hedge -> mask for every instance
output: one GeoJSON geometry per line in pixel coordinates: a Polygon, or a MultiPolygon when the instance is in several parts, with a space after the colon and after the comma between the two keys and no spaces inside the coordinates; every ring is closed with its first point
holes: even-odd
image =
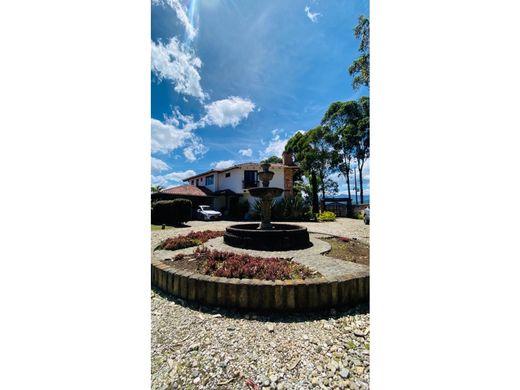
{"type": "Polygon", "coordinates": [[[175,199],[173,200],[165,200],[156,202],[153,207],[152,212],[152,224],[161,225],[161,224],[172,225],[176,225],[187,222],[191,219],[192,209],[192,202],[187,199],[175,199]]]}

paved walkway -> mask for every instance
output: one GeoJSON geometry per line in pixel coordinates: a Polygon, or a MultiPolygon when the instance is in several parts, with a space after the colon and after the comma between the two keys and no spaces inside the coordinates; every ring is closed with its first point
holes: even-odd
{"type": "MultiPolygon", "coordinates": [[[[367,266],[321,255],[331,250],[330,244],[318,238],[324,234],[320,234],[310,233],[310,239],[313,245],[309,248],[301,250],[285,251],[263,251],[237,248],[227,245],[223,240],[223,236],[210,240],[203,245],[215,250],[225,251],[229,251],[263,257],[274,257],[289,258],[296,262],[306,266],[320,273],[325,277],[332,276],[338,276],[357,272],[370,270],[367,266]]],[[[152,258],[159,260],[169,259],[180,253],[186,254],[190,254],[194,251],[195,247],[191,247],[174,251],[166,250],[158,250],[153,252],[152,258]]],[[[157,242],[152,248],[157,246],[157,242]]]]}

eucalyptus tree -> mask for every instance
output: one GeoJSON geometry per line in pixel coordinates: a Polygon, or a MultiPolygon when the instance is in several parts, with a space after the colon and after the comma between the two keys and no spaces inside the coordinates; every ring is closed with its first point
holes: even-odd
{"type": "Polygon", "coordinates": [[[322,124],[327,126],[332,130],[331,141],[336,154],[337,168],[345,178],[347,185],[348,198],[351,198],[350,174],[352,170],[352,160],[354,159],[355,139],[353,127],[359,115],[359,109],[357,101],[338,102],[331,103],[322,120],[322,124]]]}
{"type": "Polygon", "coordinates": [[[350,184],[350,173],[353,169],[352,164],[355,158],[359,177],[361,202],[363,202],[363,191],[362,172],[366,161],[369,157],[369,97],[362,97],[357,101],[335,102],[330,105],[322,120],[322,124],[331,128],[334,148],[340,162],[337,166],[339,170],[345,177],[347,184],[348,196],[351,197],[350,184]]]}
{"type": "Polygon", "coordinates": [[[354,60],[350,67],[348,69],[349,74],[353,76],[352,85],[355,90],[362,86],[369,87],[370,51],[369,50],[370,43],[369,32],[370,27],[369,24],[369,19],[362,15],[359,17],[358,22],[354,30],[354,34],[357,39],[360,39],[360,45],[358,49],[360,56],[354,60]]]}
{"type": "Polygon", "coordinates": [[[277,163],[281,163],[283,162],[282,158],[273,155],[268,158],[261,161],[261,163],[271,163],[269,164],[277,163]]]}
{"type": "Polygon", "coordinates": [[[370,156],[370,133],[369,129],[370,125],[369,112],[369,97],[361,97],[358,101],[361,115],[357,122],[356,126],[352,129],[355,131],[355,157],[357,161],[357,167],[359,172],[360,192],[360,198],[362,204],[363,202],[363,186],[362,173],[365,162],[370,156]]]}

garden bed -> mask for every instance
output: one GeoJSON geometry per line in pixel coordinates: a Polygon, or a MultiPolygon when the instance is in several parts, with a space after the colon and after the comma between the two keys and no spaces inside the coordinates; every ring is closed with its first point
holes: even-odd
{"type": "Polygon", "coordinates": [[[322,239],[329,243],[331,246],[331,250],[324,255],[331,257],[369,266],[369,245],[353,238],[343,237],[328,237],[330,238],[323,237],[322,239]]]}
{"type": "Polygon", "coordinates": [[[245,279],[274,280],[296,280],[316,278],[321,277],[321,274],[304,266],[287,259],[274,257],[270,258],[258,257],[230,252],[223,252],[215,250],[210,250],[204,247],[198,248],[191,254],[179,254],[168,260],[164,260],[164,264],[174,265],[176,268],[205,275],[219,277],[245,279]]]}
{"type": "Polygon", "coordinates": [[[224,231],[218,231],[207,230],[203,231],[190,232],[188,235],[181,235],[169,238],[161,242],[154,250],[176,250],[185,248],[198,246],[204,243],[213,238],[220,237],[224,235],[224,231]]]}

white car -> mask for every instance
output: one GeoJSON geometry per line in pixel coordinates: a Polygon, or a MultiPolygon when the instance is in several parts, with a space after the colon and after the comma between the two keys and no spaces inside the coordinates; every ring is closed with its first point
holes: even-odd
{"type": "Polygon", "coordinates": [[[368,206],[363,212],[364,219],[364,223],[368,225],[370,224],[370,209],[368,206]]]}
{"type": "Polygon", "coordinates": [[[202,205],[197,208],[196,213],[196,217],[199,219],[208,221],[211,220],[217,220],[221,218],[222,214],[222,213],[219,212],[211,209],[211,207],[207,205],[202,205]]]}

